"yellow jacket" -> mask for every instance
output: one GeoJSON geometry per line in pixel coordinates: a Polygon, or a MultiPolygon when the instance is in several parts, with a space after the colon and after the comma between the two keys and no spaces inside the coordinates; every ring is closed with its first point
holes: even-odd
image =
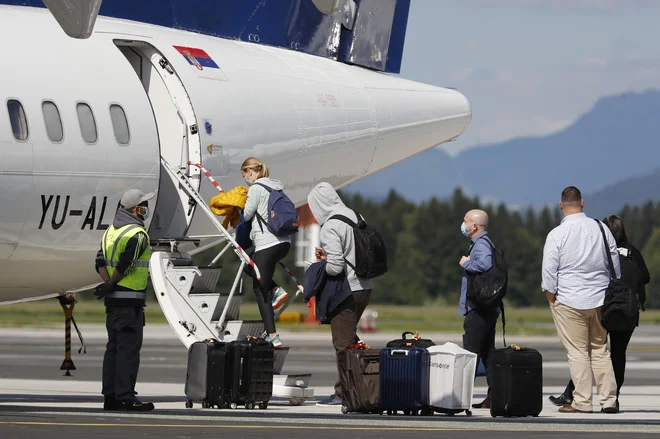
{"type": "Polygon", "coordinates": [[[216,215],[225,217],[225,218],[222,224],[224,228],[227,228],[230,223],[233,228],[236,228],[240,221],[240,213],[238,209],[244,209],[247,198],[248,189],[243,186],[238,186],[227,192],[222,192],[212,198],[209,204],[210,208],[216,215]]]}

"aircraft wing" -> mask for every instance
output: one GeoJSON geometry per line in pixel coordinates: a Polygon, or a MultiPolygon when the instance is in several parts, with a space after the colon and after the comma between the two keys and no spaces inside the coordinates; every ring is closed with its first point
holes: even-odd
{"type": "Polygon", "coordinates": [[[139,0],[11,0],[0,0],[0,4],[21,6],[44,7],[44,2],[68,35],[75,38],[87,38],[91,34],[98,9],[88,5],[100,3],[100,15],[190,31],[212,36],[286,48],[380,71],[399,73],[400,69],[410,5],[410,0],[139,0]]]}

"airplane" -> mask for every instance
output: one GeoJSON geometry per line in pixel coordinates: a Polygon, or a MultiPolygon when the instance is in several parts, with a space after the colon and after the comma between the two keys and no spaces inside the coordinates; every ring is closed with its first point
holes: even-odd
{"type": "MultiPolygon", "coordinates": [[[[468,99],[458,91],[414,82],[395,76],[400,66],[409,0],[297,0],[288,2],[188,0],[144,0],[138,12],[130,1],[2,0],[0,6],[0,55],[3,60],[0,75],[0,267],[0,304],[40,300],[86,291],[101,282],[93,264],[103,232],[111,223],[121,195],[130,188],[157,193],[147,225],[152,243],[175,239],[193,254],[227,241],[192,191],[207,201],[217,193],[198,165],[203,166],[224,189],[243,184],[239,165],[251,155],[267,163],[297,207],[303,205],[313,185],[325,180],[338,189],[435,146],[455,139],[468,129],[472,115],[468,99]],[[291,30],[291,23],[273,21],[278,14],[268,13],[256,25],[244,12],[254,7],[283,9],[301,28],[313,21],[316,26],[294,42],[280,37],[291,30]],[[184,10],[188,12],[162,18],[165,10],[184,10]],[[196,248],[185,241],[185,237],[199,237],[196,248]],[[208,19],[210,12],[223,14],[223,20],[208,19]],[[242,32],[256,27],[273,32],[242,32]],[[384,26],[373,19],[385,14],[384,26]],[[218,21],[226,28],[213,30],[218,21]],[[189,181],[188,189],[177,177],[189,181]]],[[[177,317],[166,314],[172,328],[180,326],[177,317]]],[[[191,328],[178,335],[187,346],[191,328]]],[[[164,279],[168,259],[160,252],[164,279]]]]}

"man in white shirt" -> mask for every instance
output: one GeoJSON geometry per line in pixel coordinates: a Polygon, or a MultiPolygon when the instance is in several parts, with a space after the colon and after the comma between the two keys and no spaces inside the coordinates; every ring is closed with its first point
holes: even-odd
{"type": "MultiPolygon", "coordinates": [[[[600,311],[611,276],[602,234],[597,221],[588,217],[583,213],[584,203],[580,191],[571,185],[562,192],[560,207],[564,216],[562,222],[548,234],[544,248],[542,270],[542,288],[546,295],[551,308],[558,335],[567,352],[571,374],[575,387],[572,404],[561,407],[559,411],[565,413],[592,412],[592,375],[596,381],[602,412],[617,413],[616,401],[617,387],[609,352],[606,343],[606,331],[600,323],[600,311]]],[[[617,277],[621,277],[619,259],[615,240],[608,228],[603,227],[617,277]]]]}

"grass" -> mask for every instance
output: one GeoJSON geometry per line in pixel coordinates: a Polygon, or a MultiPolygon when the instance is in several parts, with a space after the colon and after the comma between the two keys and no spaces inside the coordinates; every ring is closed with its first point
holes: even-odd
{"type": "MultiPolygon", "coordinates": [[[[378,312],[377,326],[379,331],[402,332],[408,330],[424,332],[462,332],[463,317],[459,315],[457,306],[402,306],[373,304],[368,308],[378,312]]],[[[19,304],[0,306],[0,326],[27,327],[61,326],[64,319],[62,309],[55,299],[19,304]]],[[[507,333],[521,335],[554,335],[555,331],[551,313],[547,307],[529,308],[516,308],[508,307],[506,311],[507,333]]],[[[74,317],[78,323],[105,323],[105,308],[101,302],[85,300],[77,303],[74,310],[74,317]]],[[[278,328],[290,331],[329,331],[329,325],[318,326],[292,322],[278,322],[278,328]]],[[[157,303],[150,301],[145,309],[147,324],[167,323],[157,303]]],[[[256,320],[261,319],[255,303],[245,303],[241,310],[241,318],[247,320],[256,320]]],[[[641,324],[660,324],[660,310],[648,310],[641,315],[641,324]]],[[[287,313],[301,313],[304,321],[309,310],[303,303],[296,303],[287,308],[287,313]]],[[[498,331],[501,326],[498,322],[498,331]]]]}

